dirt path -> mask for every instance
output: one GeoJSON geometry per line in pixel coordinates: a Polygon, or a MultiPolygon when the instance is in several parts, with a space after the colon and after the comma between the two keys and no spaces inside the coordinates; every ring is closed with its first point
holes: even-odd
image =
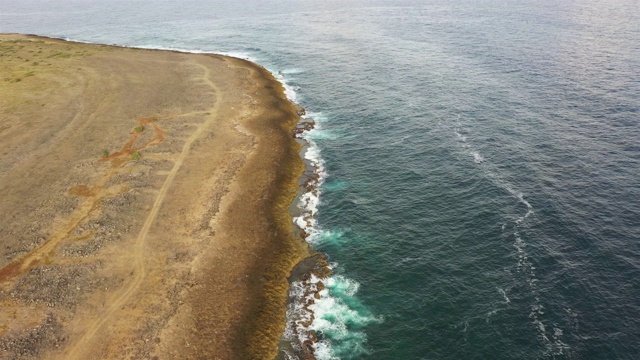
{"type": "MultiPolygon", "coordinates": [[[[67,359],[87,359],[85,353],[91,350],[90,343],[97,332],[113,317],[114,313],[124,305],[139,288],[144,281],[146,276],[145,257],[145,245],[149,232],[157,218],[159,211],[170,188],[185,159],[188,156],[194,142],[215,119],[221,102],[220,97],[221,93],[218,88],[210,79],[210,71],[206,66],[193,62],[196,66],[200,67],[204,72],[202,79],[214,92],[216,100],[213,107],[207,110],[209,114],[204,122],[198,126],[185,143],[179,155],[157,194],[154,202],[136,239],[133,256],[135,260],[134,277],[127,286],[122,289],[120,295],[116,298],[108,309],[88,327],[84,335],[75,343],[69,347],[67,359]]],[[[200,112],[191,112],[176,116],[192,115],[200,112]]]]}

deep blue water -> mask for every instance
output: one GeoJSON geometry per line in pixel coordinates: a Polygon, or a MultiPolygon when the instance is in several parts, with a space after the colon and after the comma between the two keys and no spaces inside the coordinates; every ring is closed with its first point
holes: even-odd
{"type": "Polygon", "coordinates": [[[593,1],[425,0],[320,1],[312,0],[257,1],[186,1],[8,0],[0,1],[0,32],[21,32],[101,43],[229,53],[248,57],[278,73],[296,90],[298,100],[321,126],[310,136],[321,152],[327,176],[323,185],[313,245],[328,255],[336,273],[329,283],[330,295],[315,326],[325,341],[319,357],[349,359],[637,359],[640,355],[640,3],[632,0],[593,1]]]}

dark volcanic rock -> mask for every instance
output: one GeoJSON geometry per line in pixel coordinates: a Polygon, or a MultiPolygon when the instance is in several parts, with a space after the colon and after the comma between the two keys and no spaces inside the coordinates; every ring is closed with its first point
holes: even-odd
{"type": "Polygon", "coordinates": [[[0,338],[0,353],[3,359],[26,359],[37,358],[42,349],[48,349],[58,347],[67,340],[60,322],[50,313],[43,322],[34,328],[17,333],[11,334],[0,338]]]}

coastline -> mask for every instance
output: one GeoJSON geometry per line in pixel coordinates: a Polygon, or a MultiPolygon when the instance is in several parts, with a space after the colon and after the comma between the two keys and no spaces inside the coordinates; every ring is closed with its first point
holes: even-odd
{"type": "MultiPolygon", "coordinates": [[[[0,179],[2,188],[16,188],[14,198],[3,201],[3,208],[13,207],[2,228],[11,229],[0,234],[5,250],[0,264],[2,315],[7,325],[0,329],[0,348],[8,353],[27,354],[22,358],[119,358],[123,355],[168,358],[196,358],[204,355],[220,358],[274,358],[284,329],[285,305],[289,289],[288,278],[295,265],[312,254],[311,248],[294,233],[289,207],[294,200],[304,165],[292,133],[300,117],[295,106],[286,98],[281,84],[265,68],[245,60],[222,56],[77,43],[41,37],[2,34],[31,43],[14,44],[58,47],[45,60],[61,68],[51,74],[48,85],[34,84],[32,80],[40,80],[40,64],[32,65],[19,81],[6,80],[4,86],[15,93],[18,86],[41,91],[21,103],[37,103],[44,99],[58,105],[52,111],[61,118],[54,125],[34,124],[36,129],[55,128],[45,135],[45,147],[15,143],[19,153],[3,157],[0,166],[8,170],[0,179]],[[20,238],[19,233],[35,215],[27,215],[38,207],[39,225],[20,238]],[[51,98],[51,87],[61,85],[67,93],[77,87],[71,102],[62,95],[51,98]],[[46,287],[68,283],[65,293],[46,292],[46,287]],[[40,297],[28,296],[35,285],[44,287],[40,297]],[[100,151],[117,141],[123,145],[117,150],[112,144],[105,157],[100,151]],[[26,193],[35,204],[18,205],[26,193]],[[22,188],[16,185],[23,175],[30,175],[22,188]],[[121,89],[124,94],[114,95],[104,88],[121,89]],[[31,314],[28,321],[9,314],[31,314]],[[35,186],[48,187],[47,191],[30,192],[35,186]],[[59,176],[37,176],[47,170],[59,176]],[[27,235],[39,240],[25,244],[27,235]],[[99,125],[117,118],[118,124],[99,125]],[[24,342],[35,333],[36,341],[24,342]],[[60,295],[65,301],[51,300],[60,295]]],[[[24,116],[24,109],[2,104],[17,116],[3,119],[6,123],[24,116]]],[[[3,129],[2,137],[20,129],[3,129]]],[[[30,58],[43,49],[33,49],[30,58]]],[[[31,115],[43,114],[37,107],[31,115]]]]}

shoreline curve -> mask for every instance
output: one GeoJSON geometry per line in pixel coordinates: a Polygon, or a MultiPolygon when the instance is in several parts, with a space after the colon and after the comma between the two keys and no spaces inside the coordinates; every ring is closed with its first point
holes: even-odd
{"type": "Polygon", "coordinates": [[[0,348],[16,354],[27,350],[36,357],[63,358],[121,358],[124,354],[168,358],[188,358],[206,355],[223,358],[275,358],[284,328],[289,274],[298,263],[312,254],[310,247],[295,233],[289,208],[295,198],[304,166],[293,132],[300,118],[295,105],[285,97],[283,86],[268,70],[250,61],[226,56],[81,43],[32,35],[1,34],[0,45],[14,57],[5,69],[6,80],[0,93],[12,93],[10,100],[25,101],[25,92],[38,107],[15,108],[8,102],[1,104],[11,115],[0,121],[1,137],[21,131],[11,124],[27,115],[34,117],[34,130],[25,131],[0,160],[6,175],[0,178],[0,187],[13,194],[0,205],[9,215],[0,227],[11,230],[0,233],[0,240],[6,246],[0,273],[9,274],[0,283],[1,320],[10,317],[10,312],[30,315],[21,320],[11,319],[0,330],[0,348]],[[29,137],[44,138],[41,148],[28,142],[29,137]],[[26,223],[36,220],[37,226],[20,234],[26,223]],[[23,334],[38,334],[36,341],[24,342],[23,334]],[[35,70],[23,71],[23,58],[35,70]],[[33,235],[39,240],[27,244],[24,239],[33,235]],[[57,293],[53,285],[69,284],[57,293]],[[49,189],[28,192],[41,185],[49,189]],[[116,152],[116,143],[126,143],[116,152]]]}

